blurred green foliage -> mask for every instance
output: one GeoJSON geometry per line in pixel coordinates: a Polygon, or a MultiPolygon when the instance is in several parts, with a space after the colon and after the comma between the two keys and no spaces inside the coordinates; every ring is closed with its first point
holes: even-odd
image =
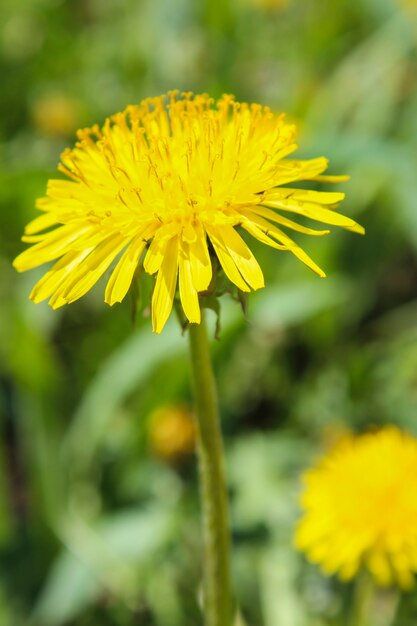
{"type": "MultiPolygon", "coordinates": [[[[0,68],[3,82],[0,99],[0,418],[0,625],[5,626],[199,626],[200,524],[194,457],[170,462],[154,455],[149,444],[150,413],[158,406],[191,404],[185,339],[172,319],[162,336],[151,335],[149,318],[141,314],[132,326],[129,301],[111,310],[102,303],[103,282],[82,300],[58,312],[26,300],[38,272],[17,276],[9,263],[22,248],[19,240],[25,223],[34,215],[34,198],[43,194],[47,180],[54,172],[60,150],[73,141],[74,131],[143,98],[174,88],[209,92],[216,97],[225,91],[287,111],[300,127],[300,156],[330,155],[332,173],[350,173],[344,210],[367,227],[366,239],[336,231],[329,238],[302,242],[330,276],[323,282],[286,254],[255,248],[267,277],[267,289],[250,297],[248,321],[235,303],[223,300],[221,341],[213,345],[228,458],[234,549],[234,575],[241,612],[248,626],[341,626],[347,619],[353,588],[324,577],[291,548],[302,471],[339,433],[394,423],[417,435],[417,10],[404,0],[135,0],[3,0],[0,6],[0,68]]],[[[417,619],[417,596],[407,593],[400,598],[396,626],[411,626],[417,619]]],[[[375,626],[386,624],[395,595],[381,592],[375,626]]]]}

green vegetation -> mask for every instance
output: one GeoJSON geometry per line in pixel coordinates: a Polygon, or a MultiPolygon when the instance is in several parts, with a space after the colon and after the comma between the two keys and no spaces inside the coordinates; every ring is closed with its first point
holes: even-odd
{"type": "MultiPolygon", "coordinates": [[[[342,626],[348,622],[354,588],[324,576],[292,548],[301,473],[327,445],[349,429],[356,432],[392,423],[417,436],[417,9],[404,0],[276,0],[138,0],[3,0],[0,7],[0,206],[0,625],[10,626],[199,626],[200,520],[195,458],[181,449],[162,455],[150,445],[158,425],[152,413],[163,405],[191,406],[187,344],[173,318],[160,337],[151,334],[147,303],[152,281],[143,280],[134,323],[130,299],[111,309],[103,303],[104,281],[78,302],[53,313],[46,304],[33,305],[26,297],[42,270],[17,276],[10,262],[23,248],[19,238],[55,169],[59,153],[73,142],[74,131],[144,98],[173,89],[235,94],[238,100],[256,101],[287,112],[300,127],[300,157],[330,156],[330,173],[348,173],[352,181],[337,186],[348,194],[342,210],[366,227],[366,238],[334,229],[330,238],[299,240],[329,276],[321,281],[289,254],[251,246],[264,269],[268,288],[250,296],[247,321],[235,301],[223,297],[221,342],[212,342],[227,454],[234,542],[233,571],[241,613],[248,626],[342,626]]],[[[417,620],[417,599],[412,592],[397,596],[390,590],[380,594],[373,626],[388,626],[393,606],[399,601],[395,626],[412,626],[417,620]]]]}

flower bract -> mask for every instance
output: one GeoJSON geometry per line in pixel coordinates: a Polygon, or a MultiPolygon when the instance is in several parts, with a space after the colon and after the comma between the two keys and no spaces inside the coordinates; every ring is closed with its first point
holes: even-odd
{"type": "Polygon", "coordinates": [[[191,323],[200,323],[199,294],[207,291],[212,279],[215,258],[228,278],[240,291],[247,292],[264,287],[263,272],[242,235],[244,231],[267,246],[291,252],[321,277],[325,274],[304,251],[284,232],[283,228],[311,235],[325,235],[329,230],[317,230],[292,220],[299,216],[362,233],[362,227],[337,211],[337,205],[344,197],[344,193],[313,191],[286,186],[304,180],[337,182],[346,178],[322,175],[329,163],[323,157],[307,160],[294,160],[287,157],[296,150],[294,126],[265,106],[235,102],[232,96],[226,95],[216,102],[206,95],[179,94],[172,92],[166,96],[147,99],[107,119],[104,125],[78,131],[78,140],[74,148],[63,151],[59,168],[67,179],[49,180],[46,197],[38,199],[37,207],[42,213],[27,226],[23,240],[32,245],[15,259],[14,265],[21,272],[51,261],[56,261],[34,288],[30,297],[36,303],[48,298],[53,309],[74,301],[89,291],[110,266],[114,266],[107,283],[104,300],[110,305],[122,301],[128,291],[138,265],[156,278],[152,300],[153,331],[160,332],[169,317],[177,289],[184,314],[191,323]]]}
{"type": "Polygon", "coordinates": [[[305,487],[301,503],[304,513],[297,528],[295,540],[297,547],[306,553],[310,560],[319,564],[327,575],[337,573],[342,580],[349,580],[362,568],[367,568],[380,586],[395,584],[407,588],[413,584],[413,575],[417,570],[417,439],[392,427],[387,427],[378,432],[347,438],[338,444],[312,469],[304,475],[305,487]]]}

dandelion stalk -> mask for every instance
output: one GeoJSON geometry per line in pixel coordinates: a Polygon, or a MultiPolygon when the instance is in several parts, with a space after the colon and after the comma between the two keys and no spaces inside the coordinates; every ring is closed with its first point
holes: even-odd
{"type": "Polygon", "coordinates": [[[398,607],[400,595],[398,588],[392,587],[388,589],[384,588],[378,587],[370,573],[366,571],[362,571],[355,582],[352,607],[350,618],[349,626],[392,626],[394,623],[398,607]]]}
{"type": "Polygon", "coordinates": [[[375,586],[371,575],[365,571],[360,574],[355,583],[353,603],[351,613],[350,626],[373,626],[373,605],[375,590],[375,586]]]}
{"type": "Polygon", "coordinates": [[[198,450],[203,522],[204,560],[204,605],[206,626],[230,626],[232,618],[232,607],[229,556],[229,533],[228,510],[225,479],[223,446],[219,420],[215,382],[210,357],[208,338],[204,318],[202,318],[201,324],[190,324],[189,329],[189,338],[198,432],[198,450]]]}

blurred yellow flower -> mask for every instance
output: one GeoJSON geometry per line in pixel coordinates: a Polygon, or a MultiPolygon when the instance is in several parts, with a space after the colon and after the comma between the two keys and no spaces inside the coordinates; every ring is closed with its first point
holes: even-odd
{"type": "Polygon", "coordinates": [[[32,115],[35,127],[42,133],[49,136],[64,136],[74,132],[79,120],[79,106],[77,102],[61,94],[49,94],[33,102],[32,115]]]}
{"type": "Polygon", "coordinates": [[[74,301],[88,292],[120,254],[119,259],[107,283],[104,301],[112,305],[125,297],[142,256],[144,270],[156,278],[152,301],[153,330],[160,333],[170,315],[178,281],[181,304],[188,321],[200,323],[199,293],[208,289],[212,279],[212,265],[217,259],[229,280],[242,292],[264,287],[263,273],[254,256],[237,229],[245,231],[266,245],[291,252],[321,277],[325,274],[296,243],[281,230],[282,226],[310,235],[325,235],[329,230],[313,230],[288,219],[288,213],[363,233],[363,228],[335,210],[345,194],[280,187],[301,180],[336,182],[346,177],[321,176],[329,164],[324,157],[303,161],[284,158],[296,150],[294,125],[286,123],[283,115],[273,114],[268,107],[235,102],[233,96],[225,95],[215,103],[208,95],[171,94],[148,99],[106,120],[103,127],[80,130],[75,148],[64,151],[59,169],[71,180],[50,180],[46,197],[39,199],[36,207],[43,213],[27,226],[23,240],[34,245],[16,258],[14,264],[17,270],[24,271],[55,259],[60,259],[34,287],[30,297],[35,303],[47,299],[54,309],[74,301]]]}
{"type": "Polygon", "coordinates": [[[283,9],[288,6],[290,0],[247,0],[253,5],[261,9],[268,11],[275,11],[283,9]]]}
{"type": "Polygon", "coordinates": [[[387,427],[378,432],[346,438],[321,459],[318,465],[304,475],[305,488],[301,502],[304,513],[297,527],[295,539],[296,546],[307,554],[310,560],[321,565],[324,572],[328,574],[337,573],[342,580],[350,580],[362,566],[369,570],[377,583],[382,586],[397,584],[406,589],[413,584],[413,573],[417,571],[417,440],[393,427],[387,427]]]}
{"type": "Polygon", "coordinates": [[[173,406],[168,405],[157,408],[151,415],[149,419],[149,438],[152,449],[156,455],[168,461],[177,461],[193,452],[195,447],[196,435],[194,419],[190,411],[183,407],[173,406]]]}

